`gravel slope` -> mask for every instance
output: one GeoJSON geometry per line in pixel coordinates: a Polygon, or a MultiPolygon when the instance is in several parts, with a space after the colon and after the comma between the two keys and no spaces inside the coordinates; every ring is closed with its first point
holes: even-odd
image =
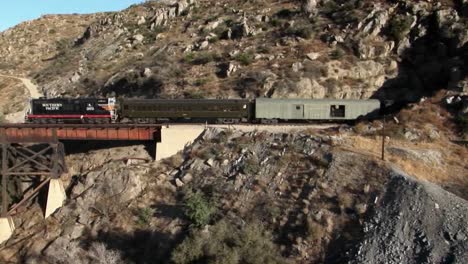
{"type": "Polygon", "coordinates": [[[364,225],[365,238],[356,249],[355,254],[351,254],[349,263],[463,263],[468,263],[468,205],[467,201],[454,195],[431,183],[415,181],[398,170],[394,170],[385,192],[380,199],[379,204],[364,225]]]}

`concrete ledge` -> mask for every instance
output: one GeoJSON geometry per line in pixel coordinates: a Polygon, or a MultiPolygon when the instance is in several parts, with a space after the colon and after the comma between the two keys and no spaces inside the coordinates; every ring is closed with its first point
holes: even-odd
{"type": "Polygon", "coordinates": [[[8,240],[11,236],[12,235],[15,228],[13,220],[11,217],[3,217],[1,218],[0,219],[0,244],[8,240]]]}
{"type": "Polygon", "coordinates": [[[205,125],[176,125],[178,126],[162,127],[161,132],[161,141],[163,142],[157,144],[156,151],[156,161],[164,159],[169,157],[184,149],[184,147],[192,142],[202,134],[205,129],[205,125]]]}
{"type": "Polygon", "coordinates": [[[49,187],[48,191],[46,207],[45,214],[45,218],[46,218],[56,211],[56,210],[62,206],[64,201],[66,200],[66,196],[62,181],[59,179],[51,179],[49,183],[49,187]]]}

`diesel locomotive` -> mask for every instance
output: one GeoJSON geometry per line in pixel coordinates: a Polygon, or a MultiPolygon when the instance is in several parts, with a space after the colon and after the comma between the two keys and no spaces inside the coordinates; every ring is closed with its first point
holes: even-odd
{"type": "Polygon", "coordinates": [[[355,120],[362,117],[372,118],[378,115],[380,108],[380,101],[371,99],[367,100],[315,99],[274,99],[268,98],[246,99],[156,99],[104,98],[40,98],[30,100],[30,109],[26,114],[25,121],[31,123],[159,123],[187,121],[193,122],[230,123],[250,122],[255,123],[274,123],[286,121],[311,121],[316,120],[339,121],[346,121],[355,120]]]}

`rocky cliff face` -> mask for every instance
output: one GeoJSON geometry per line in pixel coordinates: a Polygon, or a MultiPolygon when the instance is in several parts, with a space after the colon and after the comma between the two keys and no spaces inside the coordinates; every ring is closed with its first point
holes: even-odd
{"type": "Polygon", "coordinates": [[[0,55],[10,58],[4,70],[29,73],[51,95],[85,95],[89,94],[149,97],[249,97],[260,96],[318,98],[363,98],[376,97],[385,99],[416,100],[439,89],[450,89],[462,92],[467,90],[466,45],[468,39],[465,1],[420,2],[406,1],[381,1],[376,4],[369,1],[283,1],[279,3],[272,1],[185,1],[149,1],[120,12],[87,16],[78,24],[71,18],[47,17],[21,25],[1,34],[0,55]],[[30,31],[37,32],[41,24],[49,35],[38,39],[30,37],[30,31]],[[60,41],[49,32],[60,32],[60,41]],[[56,20],[62,23],[54,27],[56,20]]]}

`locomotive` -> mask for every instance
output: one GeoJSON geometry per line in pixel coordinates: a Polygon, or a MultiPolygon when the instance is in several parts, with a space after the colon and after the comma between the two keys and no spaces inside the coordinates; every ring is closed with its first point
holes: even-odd
{"type": "Polygon", "coordinates": [[[350,121],[365,117],[370,118],[378,116],[380,108],[380,101],[372,99],[366,100],[318,99],[275,99],[267,98],[245,99],[155,99],[107,98],[40,98],[30,100],[30,109],[26,114],[25,120],[29,123],[159,123],[188,121],[193,122],[228,123],[274,123],[288,121],[312,121],[316,120],[339,121],[350,121]]]}
{"type": "Polygon", "coordinates": [[[52,98],[48,99],[44,98],[30,99],[30,107],[25,117],[26,122],[31,123],[105,123],[116,122],[117,120],[116,107],[115,109],[116,102],[115,98],[52,98]]]}

